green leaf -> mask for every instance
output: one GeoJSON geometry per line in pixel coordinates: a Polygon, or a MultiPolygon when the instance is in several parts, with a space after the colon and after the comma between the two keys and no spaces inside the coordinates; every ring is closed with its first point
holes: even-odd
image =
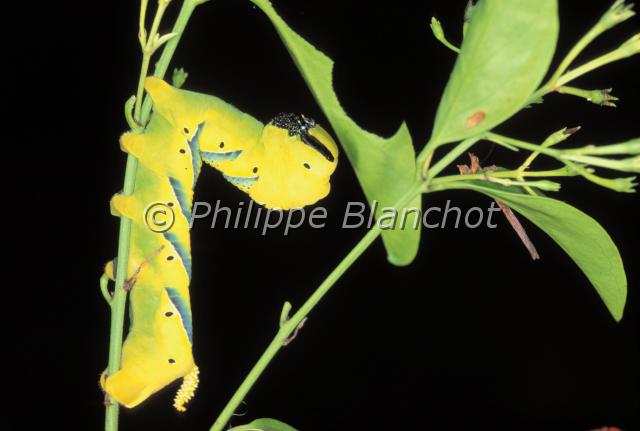
{"type": "Polygon", "coordinates": [[[296,431],[296,429],[284,423],[274,419],[263,418],[255,420],[249,424],[245,425],[238,426],[231,429],[228,431],[296,431]]]}
{"type": "MultiPolygon", "coordinates": [[[[268,16],[278,33],[315,98],[331,124],[349,159],[370,205],[375,201],[379,203],[376,217],[381,214],[381,208],[394,206],[417,182],[415,155],[410,134],[404,122],[392,138],[385,139],[362,129],[350,118],[341,106],[332,84],[333,61],[300,36],[289,27],[276,12],[268,0],[250,0],[268,16]]],[[[389,261],[396,265],[406,265],[412,262],[418,250],[420,238],[420,229],[413,229],[415,213],[408,216],[405,229],[385,230],[382,234],[389,261]]],[[[421,208],[421,198],[417,197],[407,208],[421,208]]]]}
{"type": "Polygon", "coordinates": [[[554,55],[559,29],[557,0],[481,0],[473,10],[473,18],[470,22],[457,60],[439,106],[430,144],[435,146],[465,139],[491,129],[521,110],[542,81],[554,55]]]}
{"type": "Polygon", "coordinates": [[[565,202],[542,196],[533,196],[519,192],[517,188],[508,187],[482,182],[469,181],[446,184],[449,189],[467,189],[477,191],[504,202],[515,211],[521,214],[549,235],[574,261],[592,283],[615,320],[619,321],[622,317],[626,300],[627,288],[627,281],[621,257],[615,244],[601,225],[591,217],[565,202]]]}

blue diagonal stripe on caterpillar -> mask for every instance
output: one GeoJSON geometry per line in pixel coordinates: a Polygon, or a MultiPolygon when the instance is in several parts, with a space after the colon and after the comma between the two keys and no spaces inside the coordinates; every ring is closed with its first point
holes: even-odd
{"type": "Polygon", "coordinates": [[[243,150],[238,150],[224,153],[207,152],[203,151],[200,152],[202,159],[206,161],[211,163],[223,161],[231,161],[235,160],[239,157],[243,150]]]}
{"type": "Polygon", "coordinates": [[[237,186],[251,187],[259,178],[260,177],[239,177],[227,175],[223,175],[226,180],[237,186]]]}
{"type": "Polygon", "coordinates": [[[167,286],[166,291],[171,301],[176,308],[179,314],[182,321],[183,326],[186,332],[190,342],[192,343],[192,319],[188,304],[180,294],[178,290],[167,286]]]}
{"type": "Polygon", "coordinates": [[[176,197],[182,213],[186,219],[189,224],[191,221],[191,203],[187,196],[181,183],[173,177],[169,177],[169,181],[176,197]]]}
{"type": "Polygon", "coordinates": [[[191,256],[182,243],[178,239],[176,235],[169,231],[163,233],[163,235],[167,241],[169,241],[175,249],[179,256],[188,275],[190,280],[192,276],[192,265],[191,256]]]}
{"type": "Polygon", "coordinates": [[[199,142],[200,136],[206,122],[202,122],[198,124],[194,137],[188,140],[188,144],[191,151],[191,155],[193,168],[194,177],[193,186],[196,183],[200,173],[201,167],[201,158],[199,142]]]}

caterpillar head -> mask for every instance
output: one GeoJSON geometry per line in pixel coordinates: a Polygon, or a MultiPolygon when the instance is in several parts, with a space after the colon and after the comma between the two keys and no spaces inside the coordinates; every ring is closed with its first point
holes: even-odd
{"type": "Polygon", "coordinates": [[[338,150],[337,145],[328,133],[312,119],[301,114],[281,113],[272,120],[265,128],[262,138],[268,140],[272,136],[283,137],[292,148],[292,153],[301,157],[306,156],[308,160],[301,165],[316,176],[329,177],[337,167],[338,150]]]}
{"type": "Polygon", "coordinates": [[[265,126],[261,138],[262,147],[264,152],[263,160],[256,164],[261,174],[250,193],[255,200],[271,208],[285,209],[298,208],[312,204],[325,197],[330,192],[330,177],[336,168],[338,156],[338,147],[329,134],[313,120],[303,115],[289,114],[280,114],[265,126]]]}

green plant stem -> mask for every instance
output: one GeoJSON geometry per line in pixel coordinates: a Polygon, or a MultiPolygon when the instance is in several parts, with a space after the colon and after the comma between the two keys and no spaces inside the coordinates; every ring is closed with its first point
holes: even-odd
{"type": "MultiPolygon", "coordinates": [[[[111,315],[108,366],[107,371],[108,375],[113,375],[119,370],[121,362],[121,356],[124,320],[127,293],[123,286],[127,276],[127,268],[129,253],[129,244],[131,228],[131,220],[121,216],[119,235],[117,262],[117,267],[114,293],[111,303],[111,315]]],[[[118,416],[119,406],[115,400],[110,399],[106,406],[105,419],[105,431],[116,431],[118,427],[118,416]]],[[[137,161],[133,156],[128,156],[127,160],[123,193],[128,195],[133,192],[137,167],[137,161]]]]}
{"type": "Polygon", "coordinates": [[[141,118],[142,104],[143,99],[144,95],[144,80],[146,79],[150,63],[151,55],[147,53],[144,53],[143,56],[141,68],[141,73],[139,77],[137,88],[134,111],[133,112],[133,118],[138,124],[143,125],[146,123],[145,119],[141,118]]]}
{"type": "MultiPolygon", "coordinates": [[[[310,313],[341,277],[381,234],[381,228],[376,224],[358,243],[329,275],[292,317],[285,319],[291,307],[289,303],[285,303],[280,321],[280,328],[266,349],[231,398],[211,427],[209,431],[222,431],[236,410],[271,362],[290,337],[295,334],[310,313]]],[[[432,191],[430,185],[433,184],[433,191],[439,190],[455,182],[482,179],[486,179],[488,174],[497,179],[502,178],[515,178],[519,171],[505,171],[503,172],[492,172],[474,175],[457,175],[437,178],[418,183],[393,207],[402,208],[416,198],[420,193],[432,191]]],[[[555,170],[523,173],[528,177],[572,176],[577,174],[567,168],[555,170]]],[[[480,138],[473,138],[461,143],[443,158],[449,163],[473,145],[480,138]]],[[[440,171],[446,167],[442,161],[433,166],[440,171]]]]}
{"type": "Polygon", "coordinates": [[[598,23],[587,32],[569,52],[563,60],[549,80],[549,83],[556,83],[558,80],[586,47],[598,37],[603,31],[598,23]]]}
{"type": "Polygon", "coordinates": [[[578,156],[589,155],[640,155],[640,137],[629,141],[617,144],[606,145],[602,146],[590,145],[584,147],[564,150],[565,154],[578,156]]]}
{"type": "Polygon", "coordinates": [[[575,69],[571,70],[556,80],[555,88],[561,87],[578,78],[592,71],[610,63],[622,59],[614,52],[605,54],[580,66],[575,69]]]}
{"type": "Polygon", "coordinates": [[[440,185],[446,183],[474,180],[485,180],[493,178],[502,179],[519,179],[520,177],[537,178],[560,177],[564,177],[577,176],[578,174],[574,171],[568,168],[554,169],[556,170],[538,171],[526,172],[522,173],[517,170],[503,171],[489,171],[477,174],[459,175],[455,175],[439,177],[432,180],[431,179],[430,186],[440,185]]]}
{"type": "Polygon", "coordinates": [[[557,150],[527,142],[489,132],[486,136],[487,139],[499,144],[505,144],[531,151],[536,155],[539,153],[552,157],[568,166],[570,169],[576,166],[571,162],[587,165],[592,165],[617,170],[622,170],[619,165],[620,161],[582,155],[581,152],[588,151],[588,147],[570,150],[557,150]]]}
{"type": "Polygon", "coordinates": [[[139,31],[138,36],[141,48],[144,50],[146,43],[147,38],[146,33],[146,15],[148,4],[148,0],[140,0],[139,27],[139,31]]]}
{"type": "Polygon", "coordinates": [[[559,88],[564,87],[572,81],[590,72],[613,62],[626,58],[625,56],[620,54],[618,49],[596,58],[574,69],[569,71],[563,75],[552,81],[551,80],[533,94],[528,103],[532,103],[550,93],[555,91],[559,88]]]}
{"type": "Polygon", "coordinates": [[[574,96],[589,100],[590,96],[593,91],[591,90],[586,90],[574,87],[567,86],[563,86],[558,88],[557,87],[556,91],[561,94],[573,95],[574,96]]]}
{"type": "Polygon", "coordinates": [[[500,145],[506,145],[535,152],[537,152],[559,159],[561,158],[561,151],[549,148],[545,148],[537,144],[535,144],[508,137],[491,132],[488,132],[485,137],[487,139],[500,145]]]}
{"type": "MultiPolygon", "coordinates": [[[[143,56],[141,68],[141,73],[138,81],[134,113],[134,119],[140,124],[145,124],[147,119],[139,118],[142,113],[142,107],[144,92],[144,81],[147,76],[151,58],[154,53],[153,45],[162,19],[170,0],[158,0],[158,8],[153,21],[151,29],[146,37],[145,44],[143,48],[143,56]]],[[[140,28],[144,29],[144,12],[141,12],[140,23],[143,27],[140,28]]],[[[146,0],[143,0],[141,10],[146,12],[146,0]]]]}
{"type": "MultiPolygon", "coordinates": [[[[185,0],[171,32],[177,35],[167,42],[159,59],[155,67],[153,76],[162,78],[167,72],[169,65],[190,18],[193,12],[197,6],[209,0],[185,0]]],[[[146,96],[142,108],[142,117],[148,119],[152,108],[152,100],[146,96]]]]}
{"type": "Polygon", "coordinates": [[[359,242],[330,274],[294,316],[289,319],[279,330],[269,345],[236,391],[211,428],[211,431],[222,431],[235,411],[270,363],[286,342],[292,335],[306,316],[315,306],[349,267],[353,264],[381,233],[380,228],[376,225],[359,242]]]}
{"type": "MultiPolygon", "coordinates": [[[[117,260],[117,268],[114,292],[111,304],[111,315],[108,366],[107,371],[108,375],[114,374],[120,369],[121,361],[123,332],[127,293],[123,286],[127,278],[127,273],[131,227],[131,220],[121,216],[120,222],[117,260]]],[[[185,0],[172,31],[178,34],[167,43],[155,68],[154,75],[162,78],[167,70],[178,43],[190,17],[196,6],[205,1],[199,0],[185,0]]],[[[124,196],[133,194],[138,162],[136,158],[130,155],[127,158],[123,191],[124,196]]],[[[114,400],[109,400],[106,406],[105,419],[105,431],[118,431],[118,403],[114,400]]],[[[148,98],[143,105],[137,102],[134,111],[134,117],[139,124],[146,124],[149,118],[151,110],[151,102],[148,98]]],[[[150,57],[144,53],[138,84],[137,92],[140,96],[138,100],[142,99],[144,84],[148,71],[150,57]]],[[[150,40],[154,34],[150,33],[150,40]]]]}
{"type": "MultiPolygon", "coordinates": [[[[299,330],[309,314],[340,278],[380,235],[382,231],[377,222],[330,274],[298,310],[293,316],[288,319],[281,318],[281,326],[272,341],[240,385],[211,427],[209,431],[222,431],[236,410],[279,351],[290,339],[296,335],[296,331],[299,330]]],[[[423,183],[418,183],[393,207],[402,208],[417,197],[423,190],[423,183]]],[[[285,307],[290,308],[290,304],[286,302],[285,307]]]]}
{"type": "MultiPolygon", "coordinates": [[[[567,71],[580,54],[598,37],[608,30],[630,18],[634,14],[628,10],[624,12],[617,7],[618,3],[617,1],[584,36],[578,41],[561,62],[551,77],[530,99],[530,103],[532,103],[549,93],[555,91],[569,82],[595,69],[614,61],[624,58],[624,55],[620,55],[619,50],[615,50],[585,64],[573,70],[567,71]]],[[[576,95],[581,97],[583,95],[572,93],[570,88],[566,93],[576,95]]]]}

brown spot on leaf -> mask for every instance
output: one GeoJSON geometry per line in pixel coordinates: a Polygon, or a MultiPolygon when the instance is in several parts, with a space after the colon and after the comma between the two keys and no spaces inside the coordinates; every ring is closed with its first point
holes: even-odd
{"type": "Polygon", "coordinates": [[[486,116],[486,112],[478,111],[468,118],[466,122],[466,127],[469,128],[473,128],[480,124],[481,122],[485,120],[486,116]]]}

